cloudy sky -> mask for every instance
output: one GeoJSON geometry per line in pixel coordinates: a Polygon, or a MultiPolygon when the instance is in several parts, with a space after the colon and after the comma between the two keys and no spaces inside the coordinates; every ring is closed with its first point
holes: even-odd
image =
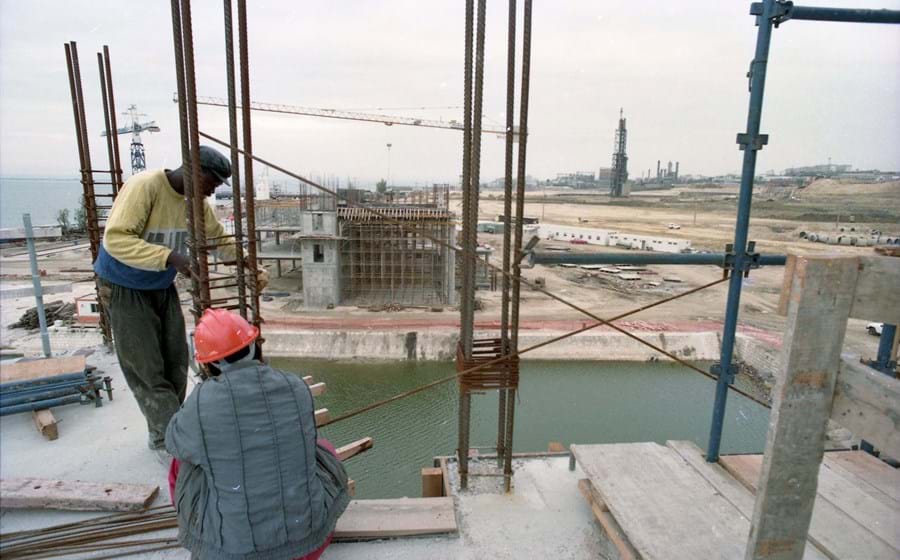
{"type": "MultiPolygon", "coordinates": [[[[618,110],[623,106],[629,125],[628,150],[632,178],[656,166],[656,159],[680,161],[683,173],[715,174],[739,171],[740,159],[734,136],[745,128],[748,95],[746,76],[757,33],[746,0],[694,2],[623,0],[536,0],[534,14],[528,174],[544,178],[559,172],[609,167],[618,110]]],[[[95,163],[99,168],[106,157],[100,133],[102,119],[95,53],[105,44],[110,46],[118,110],[135,103],[162,127],[162,132],[144,137],[149,167],[177,166],[180,157],[169,2],[128,0],[0,0],[0,172],[4,175],[77,175],[77,160],[63,46],[68,39],[78,41],[95,163]]],[[[460,0],[349,0],[333,2],[250,0],[251,95],[254,100],[326,108],[400,108],[389,113],[445,119],[460,118],[462,99],[464,2],[460,0]]],[[[862,168],[900,169],[900,27],[790,21],[774,32],[762,128],[771,138],[759,161],[759,171],[832,161],[862,168]]],[[[459,132],[253,113],[255,153],[304,174],[331,174],[370,183],[388,174],[387,142],[393,144],[390,165],[394,183],[454,181],[460,173],[462,136],[459,132]]],[[[194,0],[198,93],[225,97],[222,2],[194,0]]],[[[488,1],[485,124],[503,123],[505,114],[506,2],[488,1]]],[[[503,140],[484,136],[482,178],[491,179],[503,174],[503,140]]],[[[200,108],[201,129],[227,137],[227,114],[221,108],[200,108]]],[[[898,0],[814,0],[813,4],[900,9],[898,0]]],[[[123,162],[127,162],[127,138],[122,137],[123,162]]]]}

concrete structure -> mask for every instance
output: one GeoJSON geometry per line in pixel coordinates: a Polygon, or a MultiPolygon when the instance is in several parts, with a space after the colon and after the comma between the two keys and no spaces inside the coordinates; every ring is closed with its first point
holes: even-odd
{"type": "Polygon", "coordinates": [[[302,231],[299,235],[303,280],[304,305],[308,308],[320,309],[339,304],[341,299],[341,289],[339,241],[339,227],[336,212],[311,210],[300,214],[302,231]]]}
{"type": "Polygon", "coordinates": [[[678,253],[691,248],[691,241],[684,239],[664,237],[640,235],[594,228],[588,228],[550,224],[540,224],[539,229],[539,236],[543,239],[569,242],[584,243],[590,245],[612,246],[633,249],[673,253],[678,253]]]}

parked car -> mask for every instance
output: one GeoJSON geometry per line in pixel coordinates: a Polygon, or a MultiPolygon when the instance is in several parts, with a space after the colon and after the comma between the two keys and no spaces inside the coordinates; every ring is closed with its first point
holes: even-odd
{"type": "Polygon", "coordinates": [[[668,225],[667,223],[667,228],[671,230],[676,230],[681,229],[681,226],[679,224],[673,223],[669,223],[668,225]]]}
{"type": "Polygon", "coordinates": [[[884,323],[880,323],[872,322],[867,325],[866,329],[869,334],[875,336],[881,336],[883,329],[884,323]]]}

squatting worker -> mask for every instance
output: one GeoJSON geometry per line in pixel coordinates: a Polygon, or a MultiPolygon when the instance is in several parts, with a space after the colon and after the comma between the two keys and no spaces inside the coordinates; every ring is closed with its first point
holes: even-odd
{"type": "MultiPolygon", "coordinates": [[[[125,184],[117,197],[106,222],[105,233],[94,268],[100,280],[100,296],[109,314],[118,358],[126,380],[147,422],[150,449],[156,451],[161,462],[169,464],[164,442],[166,426],[184,399],[187,379],[188,353],[183,315],[174,282],[177,272],[187,273],[189,265],[185,242],[187,238],[183,176],[191,171],[179,168],[172,170],[151,170],[132,176],[125,184]]],[[[204,146],[199,149],[201,172],[199,191],[207,198],[232,175],[230,162],[217,150],[204,146]]],[[[224,228],[217,220],[210,205],[204,201],[207,238],[225,236],[224,228]]],[[[220,248],[220,256],[226,260],[234,259],[234,245],[220,248]]],[[[264,273],[259,282],[265,283],[264,273]]]]}
{"type": "Polygon", "coordinates": [[[168,425],[165,444],[173,457],[169,478],[170,490],[177,512],[180,544],[191,551],[193,559],[317,559],[329,543],[337,520],[349,503],[347,474],[329,441],[317,438],[312,395],[307,385],[296,375],[277,370],[262,362],[255,342],[260,332],[237,314],[219,309],[206,310],[198,323],[194,333],[196,360],[207,365],[211,376],[195,387],[168,425]]]}

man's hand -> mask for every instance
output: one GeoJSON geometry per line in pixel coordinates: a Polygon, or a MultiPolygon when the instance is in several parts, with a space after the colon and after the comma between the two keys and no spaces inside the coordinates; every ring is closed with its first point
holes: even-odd
{"type": "Polygon", "coordinates": [[[257,287],[258,293],[263,291],[267,287],[269,283],[269,275],[267,271],[263,268],[259,268],[257,272],[257,287]]]}
{"type": "Polygon", "coordinates": [[[174,251],[172,251],[167,258],[166,263],[169,266],[174,266],[177,271],[185,275],[190,275],[190,260],[189,258],[174,251]]]}

